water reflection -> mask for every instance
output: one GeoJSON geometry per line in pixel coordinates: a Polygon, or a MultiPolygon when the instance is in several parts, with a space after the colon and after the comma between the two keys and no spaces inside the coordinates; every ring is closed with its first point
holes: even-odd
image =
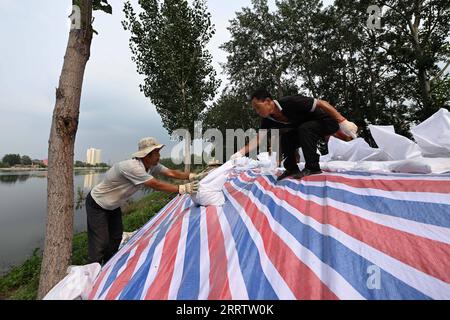
{"type": "Polygon", "coordinates": [[[84,188],[89,190],[93,188],[98,182],[99,178],[99,174],[97,173],[89,173],[85,175],[84,180],[84,188]]]}
{"type": "Polygon", "coordinates": [[[45,172],[39,173],[21,173],[7,172],[3,172],[5,173],[0,173],[0,183],[10,184],[14,184],[18,182],[20,183],[24,182],[30,178],[32,177],[41,178],[46,178],[46,174],[45,172]]]}
{"type": "MultiPolygon", "coordinates": [[[[42,247],[44,242],[47,213],[47,171],[1,171],[0,176],[0,276],[12,266],[22,263],[36,247],[42,247]]],[[[84,170],[77,170],[74,174],[74,200],[75,204],[74,217],[74,233],[86,231],[86,214],[84,206],[86,195],[95,184],[101,181],[104,175],[104,171],[84,170]]]]}

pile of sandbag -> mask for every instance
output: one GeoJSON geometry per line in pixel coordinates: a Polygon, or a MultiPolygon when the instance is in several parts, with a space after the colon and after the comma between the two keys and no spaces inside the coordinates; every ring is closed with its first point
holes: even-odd
{"type": "Polygon", "coordinates": [[[361,138],[347,142],[331,137],[328,143],[329,154],[320,157],[322,169],[330,171],[345,171],[350,170],[380,172],[427,173],[441,173],[450,172],[450,112],[445,109],[441,109],[428,119],[411,130],[415,142],[403,136],[396,134],[393,126],[380,126],[370,125],[369,128],[378,148],[372,148],[361,138]]]}
{"type": "Polygon", "coordinates": [[[246,157],[242,157],[235,160],[230,160],[212,171],[204,178],[200,181],[198,192],[192,196],[192,200],[198,205],[204,206],[213,205],[220,206],[225,203],[225,198],[222,190],[230,172],[234,169],[242,171],[259,168],[263,174],[274,174],[277,169],[277,156],[276,151],[270,154],[267,152],[263,152],[258,155],[256,160],[246,157]]]}

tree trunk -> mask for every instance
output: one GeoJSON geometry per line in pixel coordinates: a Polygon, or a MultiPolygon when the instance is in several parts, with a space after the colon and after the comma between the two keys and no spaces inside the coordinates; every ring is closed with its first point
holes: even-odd
{"type": "Polygon", "coordinates": [[[419,68],[419,72],[418,73],[421,92],[423,107],[426,113],[429,109],[430,109],[432,104],[431,99],[431,93],[430,80],[425,69],[421,68],[419,68]]]}
{"type": "Polygon", "coordinates": [[[39,284],[38,298],[42,299],[49,290],[63,278],[70,263],[71,257],[73,234],[74,195],[73,174],[74,146],[78,123],[82,86],[85,67],[90,55],[90,47],[92,39],[92,0],[81,0],[81,29],[75,29],[70,31],[62,70],[59,81],[59,86],[56,90],[56,101],[53,115],[49,142],[48,157],[47,206],[47,220],[44,251],[39,284]]]}
{"type": "Polygon", "coordinates": [[[419,34],[419,29],[421,18],[421,6],[423,1],[415,1],[414,6],[414,13],[415,15],[414,22],[408,20],[408,24],[412,38],[416,57],[419,65],[418,72],[418,77],[420,88],[421,98],[423,106],[423,113],[427,115],[431,107],[432,103],[431,94],[430,80],[427,75],[427,70],[421,66],[422,62],[424,58],[424,51],[420,43],[419,34]]]}
{"type": "Polygon", "coordinates": [[[191,139],[189,134],[184,137],[185,145],[184,152],[185,150],[184,158],[185,168],[185,172],[190,172],[191,166],[191,144],[191,139]]]}

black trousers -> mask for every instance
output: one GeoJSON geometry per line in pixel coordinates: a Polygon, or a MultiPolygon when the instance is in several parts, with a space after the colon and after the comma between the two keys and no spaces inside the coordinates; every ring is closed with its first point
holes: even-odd
{"type": "Polygon", "coordinates": [[[284,166],[286,170],[298,170],[296,155],[297,149],[301,147],[305,158],[305,168],[314,171],[320,170],[319,160],[320,156],[317,152],[317,145],[320,139],[324,138],[329,135],[333,134],[339,130],[339,125],[334,119],[326,119],[324,120],[319,120],[309,121],[301,124],[295,128],[284,130],[284,133],[281,133],[281,149],[282,157],[285,159],[284,166]]]}
{"type": "Polygon", "coordinates": [[[89,193],[86,198],[87,225],[88,233],[88,263],[92,263],[97,262],[103,265],[117,252],[122,239],[123,228],[122,221],[122,213],[120,207],[114,210],[106,210],[98,205],[89,193]]]}

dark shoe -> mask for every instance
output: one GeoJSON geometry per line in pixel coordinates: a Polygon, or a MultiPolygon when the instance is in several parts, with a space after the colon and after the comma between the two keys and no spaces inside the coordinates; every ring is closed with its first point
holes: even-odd
{"type": "Polygon", "coordinates": [[[299,169],[295,170],[296,169],[292,170],[285,170],[285,172],[278,177],[277,180],[278,181],[282,180],[290,176],[297,175],[295,174],[300,174],[300,170],[299,169]]]}
{"type": "Polygon", "coordinates": [[[303,169],[303,170],[296,174],[291,177],[294,179],[300,179],[307,176],[311,175],[323,173],[322,172],[321,170],[312,171],[306,168],[303,169]]]}

